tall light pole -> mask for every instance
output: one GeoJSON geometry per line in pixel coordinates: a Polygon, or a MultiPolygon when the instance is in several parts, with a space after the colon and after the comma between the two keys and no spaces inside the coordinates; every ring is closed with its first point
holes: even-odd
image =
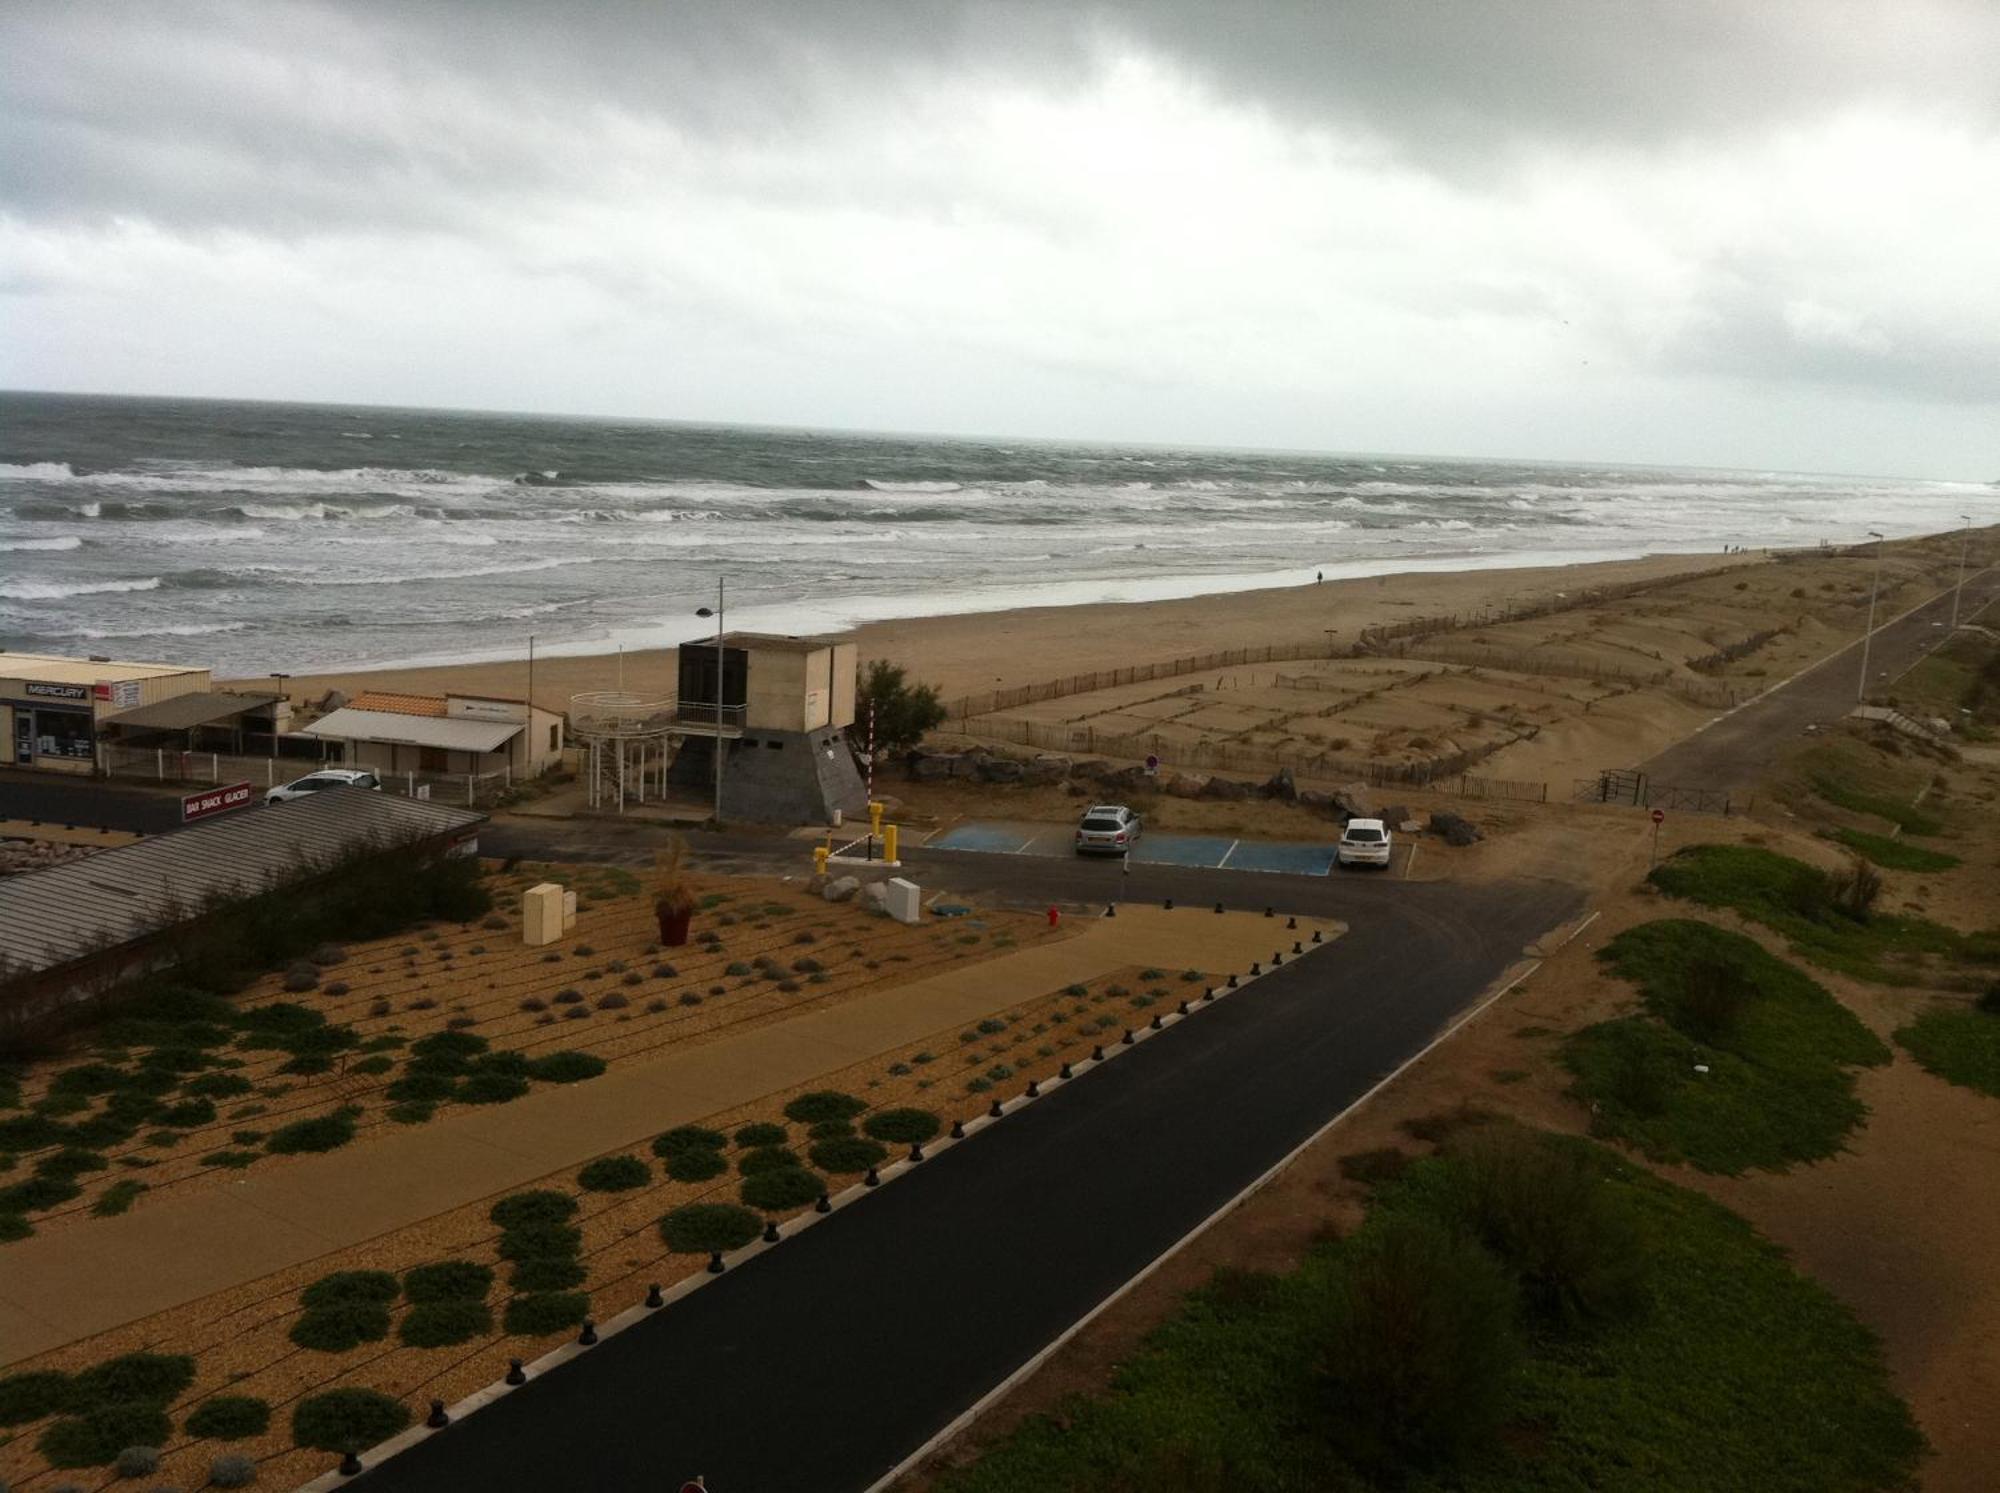
{"type": "Polygon", "coordinates": [[[1876,562],[1872,586],[1867,628],[1864,634],[1860,675],[1857,694],[1857,703],[1866,703],[1869,677],[1868,671],[1870,648],[1873,633],[1882,557],[1881,545],[1885,535],[1875,531],[1867,531],[1869,537],[1876,541],[1876,562]]]}
{"type": "Polygon", "coordinates": [[[1957,584],[1954,591],[1951,619],[1951,626],[1954,631],[1959,623],[1960,608],[1969,542],[1970,530],[1973,521],[1971,514],[1961,514],[1960,517],[1966,526],[1961,535],[1961,551],[1957,584]]]}
{"type": "Polygon", "coordinates": [[[717,624],[716,639],[717,675],[714,706],[716,731],[714,738],[715,767],[714,780],[714,820],[721,825],[723,812],[724,739],[722,733],[722,719],[724,684],[724,634],[725,630],[724,593],[724,578],[718,575],[718,602],[712,612],[708,607],[697,608],[696,615],[704,618],[714,615],[717,624]]]}

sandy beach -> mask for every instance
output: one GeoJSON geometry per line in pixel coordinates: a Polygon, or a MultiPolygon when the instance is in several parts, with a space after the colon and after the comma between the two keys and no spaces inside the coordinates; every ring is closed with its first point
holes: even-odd
{"type": "MultiPolygon", "coordinates": [[[[1364,630],[1423,615],[1520,606],[1578,590],[1763,562],[1761,555],[1673,555],[1590,564],[1522,569],[1421,572],[1329,581],[1320,584],[1139,603],[1114,603],[899,619],[866,624],[856,629],[862,659],[892,660],[948,698],[995,687],[1218,650],[1321,641],[1344,647],[1364,630]]],[[[530,665],[524,659],[295,675],[285,685],[294,698],[313,700],[336,688],[349,693],[365,688],[426,692],[460,691],[520,698],[530,693],[530,665]]],[[[532,669],[535,704],[561,711],[578,692],[616,688],[669,694],[675,686],[675,649],[538,657],[532,669]]],[[[244,685],[268,687],[269,680],[244,680],[244,685]]]]}

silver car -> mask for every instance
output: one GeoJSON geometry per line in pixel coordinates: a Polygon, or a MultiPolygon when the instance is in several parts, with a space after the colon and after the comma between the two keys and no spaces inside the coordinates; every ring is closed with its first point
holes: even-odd
{"type": "Polygon", "coordinates": [[[1128,807],[1121,805],[1098,805],[1090,808],[1083,815],[1076,833],[1075,846],[1077,854],[1125,854],[1138,840],[1142,831],[1141,818],[1128,807]]]}
{"type": "Polygon", "coordinates": [[[268,806],[335,788],[352,787],[380,791],[381,784],[378,776],[372,771],[343,769],[324,769],[301,777],[287,784],[277,786],[267,791],[263,802],[268,806]]]}

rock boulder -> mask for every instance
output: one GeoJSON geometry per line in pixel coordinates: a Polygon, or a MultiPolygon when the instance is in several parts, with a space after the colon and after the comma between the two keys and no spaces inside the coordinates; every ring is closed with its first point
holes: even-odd
{"type": "Polygon", "coordinates": [[[1433,811],[1430,821],[1430,829],[1444,839],[1447,844],[1460,847],[1467,846],[1477,842],[1484,837],[1475,826],[1458,814],[1448,811],[1433,811]]]}

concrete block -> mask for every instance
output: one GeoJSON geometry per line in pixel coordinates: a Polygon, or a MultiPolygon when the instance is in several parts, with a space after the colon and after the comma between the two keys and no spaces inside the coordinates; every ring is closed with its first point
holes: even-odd
{"type": "Polygon", "coordinates": [[[558,941],[564,932],[564,910],[566,901],[573,904],[573,894],[567,894],[558,883],[542,883],[529,888],[523,894],[523,917],[524,943],[531,947],[544,945],[558,941]]]}
{"type": "Polygon", "coordinates": [[[577,916],[577,893],[573,890],[567,890],[563,893],[562,910],[562,931],[567,932],[574,928],[577,916]]]}
{"type": "Polygon", "coordinates": [[[898,876],[885,883],[886,899],[886,910],[891,918],[903,924],[917,924],[921,919],[922,913],[920,888],[914,883],[898,876]]]}

